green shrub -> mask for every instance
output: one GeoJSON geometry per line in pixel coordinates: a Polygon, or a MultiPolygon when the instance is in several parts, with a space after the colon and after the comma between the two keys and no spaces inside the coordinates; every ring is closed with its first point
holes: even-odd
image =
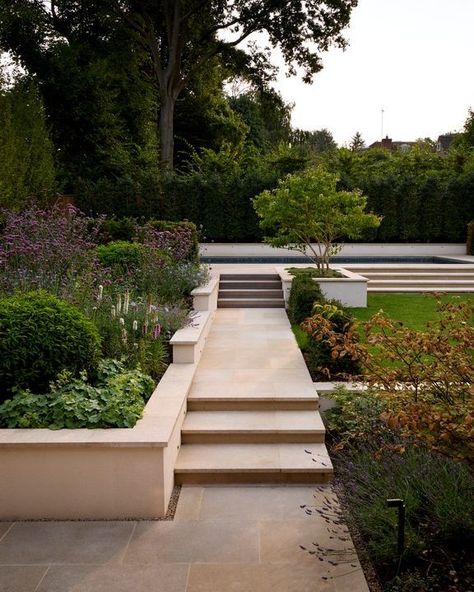
{"type": "Polygon", "coordinates": [[[142,414],[145,403],[153,391],[155,381],[138,370],[126,370],[121,362],[114,360],[103,360],[99,365],[96,385],[87,382],[87,374],[82,372],[80,378],[74,379],[70,373],[65,371],[60,374],[56,382],[52,383],[50,392],[43,395],[32,394],[30,390],[21,390],[11,399],[0,405],[0,426],[8,428],[48,428],[52,429],[71,428],[88,428],[133,427],[142,414]]]}
{"type": "Polygon", "coordinates": [[[131,242],[137,234],[137,222],[134,218],[128,217],[118,219],[112,218],[107,218],[102,221],[100,228],[99,241],[105,244],[116,241],[122,241],[131,242]]]}
{"type": "Polygon", "coordinates": [[[466,253],[469,255],[474,255],[474,220],[467,224],[467,236],[466,253]]]}
{"type": "Polygon", "coordinates": [[[104,245],[99,245],[96,250],[100,263],[107,267],[121,267],[125,269],[139,266],[143,254],[144,246],[140,244],[126,241],[114,241],[104,245]]]}
{"type": "Polygon", "coordinates": [[[306,349],[308,367],[312,373],[325,375],[330,378],[335,375],[357,375],[361,373],[360,363],[353,358],[351,354],[344,345],[347,341],[351,343],[357,343],[358,335],[354,328],[354,319],[336,300],[322,304],[316,303],[313,308],[311,317],[306,318],[302,325],[303,330],[311,336],[306,349]]]}
{"type": "Polygon", "coordinates": [[[4,390],[4,396],[9,396],[14,387],[34,389],[35,392],[44,392],[51,381],[55,379],[59,372],[67,370],[76,376],[82,369],[94,374],[100,355],[100,338],[96,326],[73,306],[43,291],[34,291],[25,294],[12,296],[0,300],[0,381],[4,390]]]}
{"type": "Polygon", "coordinates": [[[292,324],[299,324],[305,319],[310,316],[315,302],[317,303],[325,301],[318,284],[312,278],[310,273],[299,273],[293,278],[288,304],[288,316],[292,324]]]}

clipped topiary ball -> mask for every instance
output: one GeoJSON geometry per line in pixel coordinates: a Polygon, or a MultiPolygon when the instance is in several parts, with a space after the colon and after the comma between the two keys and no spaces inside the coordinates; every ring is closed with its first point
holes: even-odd
{"type": "Polygon", "coordinates": [[[96,326],[75,307],[44,291],[34,291],[1,299],[0,300],[0,398],[8,398],[13,387],[29,388],[35,393],[47,392],[50,381],[54,380],[60,371],[67,369],[77,376],[82,369],[93,375],[100,358],[100,337],[96,326]]]}

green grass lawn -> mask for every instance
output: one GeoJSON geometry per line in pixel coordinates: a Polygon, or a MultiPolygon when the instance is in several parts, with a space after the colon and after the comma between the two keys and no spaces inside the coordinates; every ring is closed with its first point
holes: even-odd
{"type": "MultiPolygon", "coordinates": [[[[390,294],[368,294],[368,308],[353,308],[349,309],[352,315],[358,320],[363,322],[369,319],[381,309],[391,318],[402,322],[409,328],[417,330],[423,330],[426,326],[426,322],[437,319],[437,298],[429,294],[390,294]]],[[[474,304],[474,294],[463,293],[458,295],[450,294],[442,295],[439,299],[443,302],[470,301],[474,304]]]]}
{"type": "MultiPolygon", "coordinates": [[[[381,294],[368,294],[368,306],[364,308],[352,308],[348,309],[355,319],[361,322],[368,320],[381,309],[391,318],[402,322],[409,328],[417,330],[424,330],[428,321],[434,321],[437,317],[437,298],[429,294],[381,294]]],[[[470,301],[474,304],[474,293],[463,293],[458,295],[450,294],[442,295],[439,299],[443,302],[470,301]]],[[[304,350],[308,343],[309,337],[298,325],[293,325],[292,329],[300,349],[304,350]]]]}

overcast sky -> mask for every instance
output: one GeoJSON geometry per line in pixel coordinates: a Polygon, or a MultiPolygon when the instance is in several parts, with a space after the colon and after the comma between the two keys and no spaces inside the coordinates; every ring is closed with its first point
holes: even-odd
{"type": "Polygon", "coordinates": [[[381,108],[385,109],[383,133],[395,140],[410,141],[422,137],[437,138],[439,134],[462,129],[469,107],[474,107],[474,77],[472,70],[474,55],[474,0],[359,0],[359,5],[353,12],[350,27],[345,34],[351,44],[345,51],[334,49],[324,55],[324,70],[316,76],[312,85],[306,85],[296,78],[287,78],[281,73],[276,84],[286,101],[294,103],[293,124],[303,129],[314,130],[324,128],[330,129],[339,145],[348,143],[356,131],[360,131],[367,144],[381,138],[381,108]]]}

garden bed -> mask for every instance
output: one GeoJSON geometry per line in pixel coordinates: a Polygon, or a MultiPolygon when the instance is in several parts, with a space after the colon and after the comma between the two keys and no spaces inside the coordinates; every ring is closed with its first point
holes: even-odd
{"type": "MultiPolygon", "coordinates": [[[[2,479],[0,483],[0,520],[39,519],[153,519],[165,516],[174,484],[174,467],[181,440],[181,428],[186,411],[186,399],[213,316],[212,304],[216,299],[217,282],[212,282],[209,286],[201,288],[195,296],[202,296],[204,291],[208,293],[208,311],[192,315],[192,326],[178,331],[174,337],[176,348],[185,341],[196,354],[195,359],[183,361],[180,354],[175,356],[146,405],[143,416],[133,428],[123,429],[0,429],[0,464],[2,468],[2,479]]],[[[202,301],[196,298],[196,307],[202,301]]]]}
{"type": "MultiPolygon", "coordinates": [[[[351,307],[365,307],[367,303],[367,279],[360,275],[343,268],[334,268],[342,277],[314,277],[313,279],[319,286],[325,298],[339,300],[344,306],[351,307]]],[[[288,267],[283,267],[277,266],[275,269],[281,279],[286,306],[294,277],[289,271],[288,267]]]]}

